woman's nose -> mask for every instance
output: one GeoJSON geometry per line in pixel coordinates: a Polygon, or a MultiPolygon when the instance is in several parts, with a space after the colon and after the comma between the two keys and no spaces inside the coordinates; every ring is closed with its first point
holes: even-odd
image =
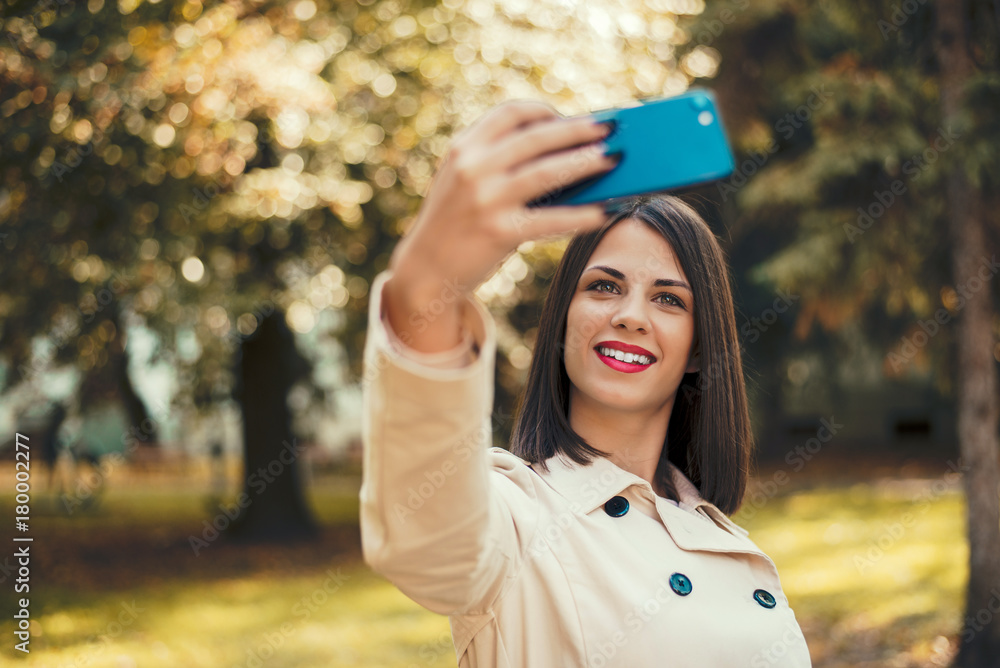
{"type": "Polygon", "coordinates": [[[611,322],[612,326],[616,327],[622,324],[626,325],[629,329],[640,330],[646,330],[648,327],[648,316],[642,295],[635,294],[633,295],[628,295],[619,300],[613,313],[611,322]]]}

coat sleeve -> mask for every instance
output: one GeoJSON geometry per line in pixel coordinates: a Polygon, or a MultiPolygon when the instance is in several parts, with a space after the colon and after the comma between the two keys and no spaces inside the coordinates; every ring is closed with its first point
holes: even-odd
{"type": "Polygon", "coordinates": [[[493,381],[496,339],[493,317],[477,299],[463,297],[463,325],[472,338],[450,351],[428,355],[406,349],[394,336],[382,310],[382,290],[392,273],[388,268],[376,276],[371,289],[363,378],[363,474],[360,495],[360,523],[363,555],[367,565],[394,583],[404,594],[428,609],[441,614],[461,614],[487,608],[517,565],[521,551],[514,509],[531,507],[510,497],[521,493],[491,468],[493,381]]]}

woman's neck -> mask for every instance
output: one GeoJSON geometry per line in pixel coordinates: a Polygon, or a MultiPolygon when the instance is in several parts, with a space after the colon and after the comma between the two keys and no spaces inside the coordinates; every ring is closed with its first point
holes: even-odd
{"type": "Polygon", "coordinates": [[[619,467],[649,482],[656,493],[663,496],[664,491],[656,479],[656,473],[665,439],[671,406],[652,414],[624,413],[601,406],[594,406],[579,398],[570,402],[569,422],[574,431],[587,441],[591,446],[608,453],[608,459],[619,467]]]}

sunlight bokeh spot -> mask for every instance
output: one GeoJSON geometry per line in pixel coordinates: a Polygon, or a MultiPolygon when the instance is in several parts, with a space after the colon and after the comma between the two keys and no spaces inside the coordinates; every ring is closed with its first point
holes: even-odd
{"type": "Polygon", "coordinates": [[[170,124],[161,124],[155,128],[152,137],[153,141],[159,146],[165,148],[172,144],[176,135],[175,129],[170,124]]]}
{"type": "Polygon", "coordinates": [[[183,261],[181,268],[181,272],[185,279],[194,283],[201,281],[205,274],[203,262],[198,257],[189,257],[183,261]]]}
{"type": "Polygon", "coordinates": [[[294,331],[304,334],[312,330],[315,325],[315,313],[313,307],[308,303],[296,299],[288,308],[286,319],[288,324],[294,331]]]}

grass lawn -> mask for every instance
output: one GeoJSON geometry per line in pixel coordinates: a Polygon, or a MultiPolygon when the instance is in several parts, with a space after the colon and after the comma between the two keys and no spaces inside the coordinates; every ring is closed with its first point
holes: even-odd
{"type": "MultiPolygon", "coordinates": [[[[0,664],[84,668],[130,668],[311,667],[432,668],[456,666],[447,619],[423,610],[362,565],[358,548],[356,478],[317,480],[309,496],[324,527],[322,539],[314,544],[256,547],[213,542],[196,557],[187,540],[211,515],[202,495],[163,485],[116,485],[95,509],[64,517],[42,498],[33,501],[31,599],[31,655],[13,651],[13,578],[1,582],[0,664]]],[[[967,547],[964,535],[964,501],[953,479],[883,480],[761,492],[733,517],[776,562],[783,585],[808,640],[815,667],[944,666],[957,649],[963,585],[967,575],[967,547]]],[[[12,498],[0,497],[0,516],[13,517],[12,498]]]]}

